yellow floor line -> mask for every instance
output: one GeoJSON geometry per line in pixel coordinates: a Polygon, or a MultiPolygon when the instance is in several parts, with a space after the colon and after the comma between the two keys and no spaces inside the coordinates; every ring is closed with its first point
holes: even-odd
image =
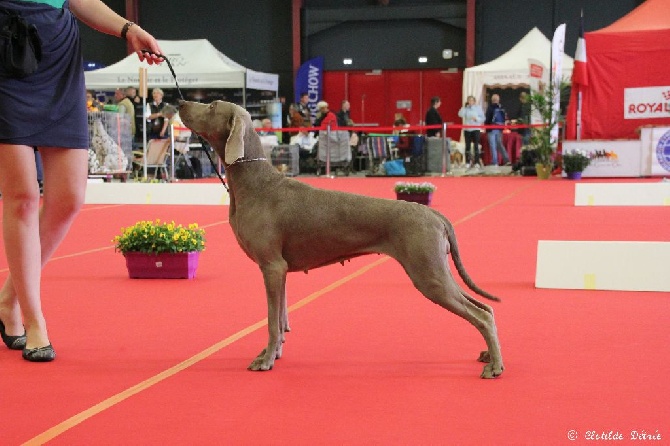
{"type": "MultiPolygon", "coordinates": [[[[112,396],[47,430],[23,444],[28,445],[40,445],[51,440],[88,419],[131,397],[136,394],[153,386],[203,360],[236,341],[266,326],[267,318],[247,327],[180,363],[129,388],[124,391],[112,396]]],[[[353,273],[302,299],[288,308],[289,312],[294,311],[306,305],[321,296],[339,287],[390,259],[390,257],[384,256],[376,261],[359,269],[353,273]]]]}
{"type": "MultiPolygon", "coordinates": [[[[24,443],[30,446],[43,444],[51,440],[88,419],[149,388],[203,360],[231,344],[266,326],[267,318],[247,327],[180,363],[117,394],[110,397],[56,425],[24,443]]],[[[289,312],[294,311],[312,302],[321,296],[332,291],[391,259],[385,255],[375,261],[315,292],[288,307],[289,312]]],[[[454,222],[455,226],[468,220],[507,201],[533,185],[533,184],[518,189],[497,201],[482,208],[454,222]]],[[[224,222],[218,222],[202,227],[215,226],[224,222]]],[[[93,252],[109,248],[109,247],[86,251],[93,252]]],[[[74,257],[74,254],[66,257],[74,257]]]]}

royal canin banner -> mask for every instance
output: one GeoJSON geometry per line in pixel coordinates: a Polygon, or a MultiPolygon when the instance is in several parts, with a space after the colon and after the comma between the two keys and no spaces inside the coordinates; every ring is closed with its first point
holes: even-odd
{"type": "Polygon", "coordinates": [[[665,86],[661,87],[624,88],[624,119],[630,119],[666,118],[670,117],[670,86],[665,86]]]}

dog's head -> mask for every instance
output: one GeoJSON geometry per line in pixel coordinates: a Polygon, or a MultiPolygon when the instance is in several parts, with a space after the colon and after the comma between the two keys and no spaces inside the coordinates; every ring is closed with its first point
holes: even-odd
{"type": "Polygon", "coordinates": [[[209,104],[204,104],[187,101],[179,101],[179,108],[180,117],[184,124],[209,142],[227,165],[231,164],[244,156],[247,139],[257,134],[255,131],[247,132],[253,129],[251,118],[248,112],[243,108],[235,104],[223,101],[215,101],[209,104]]]}

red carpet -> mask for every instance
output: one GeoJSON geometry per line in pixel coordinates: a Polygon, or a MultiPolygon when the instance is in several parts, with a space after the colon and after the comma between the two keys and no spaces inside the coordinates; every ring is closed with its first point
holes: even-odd
{"type": "MultiPolygon", "coordinates": [[[[620,432],[628,443],[632,431],[663,435],[655,444],[668,444],[670,437],[667,370],[670,309],[667,294],[534,289],[536,240],[669,240],[669,208],[576,208],[572,206],[574,182],[557,179],[514,178],[430,178],[438,186],[433,206],[454,221],[466,269],[480,286],[504,299],[494,305],[506,369],[500,380],[479,380],[482,365],[475,360],[485,343],[473,326],[427,301],[415,290],[396,261],[375,254],[288,278],[291,327],[283,355],[270,373],[251,373],[245,368],[266,343],[265,300],[260,271],[239,249],[227,221],[227,206],[87,206],[43,275],[43,302],[58,360],[47,365],[21,361],[20,354],[0,346],[2,411],[0,421],[0,444],[48,443],[56,445],[178,444],[283,445],[489,445],[586,444],[588,432],[620,432]],[[111,238],[136,220],[157,218],[185,223],[197,222],[206,228],[208,242],[195,280],[128,280],[122,255],[113,252],[111,238]],[[578,441],[568,441],[570,430],[577,431],[578,441]]],[[[392,199],[394,178],[299,178],[313,185],[392,199]]],[[[5,257],[0,258],[0,279],[7,276],[5,257]]]]}

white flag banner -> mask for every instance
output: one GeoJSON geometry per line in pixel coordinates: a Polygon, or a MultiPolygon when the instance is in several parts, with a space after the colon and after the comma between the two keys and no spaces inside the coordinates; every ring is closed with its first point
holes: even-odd
{"type": "Polygon", "coordinates": [[[556,123],[552,129],[551,136],[551,141],[558,142],[559,127],[557,122],[557,118],[560,112],[560,87],[562,79],[562,65],[563,61],[566,24],[561,24],[556,29],[552,40],[551,83],[553,90],[553,112],[552,121],[556,123]]]}

